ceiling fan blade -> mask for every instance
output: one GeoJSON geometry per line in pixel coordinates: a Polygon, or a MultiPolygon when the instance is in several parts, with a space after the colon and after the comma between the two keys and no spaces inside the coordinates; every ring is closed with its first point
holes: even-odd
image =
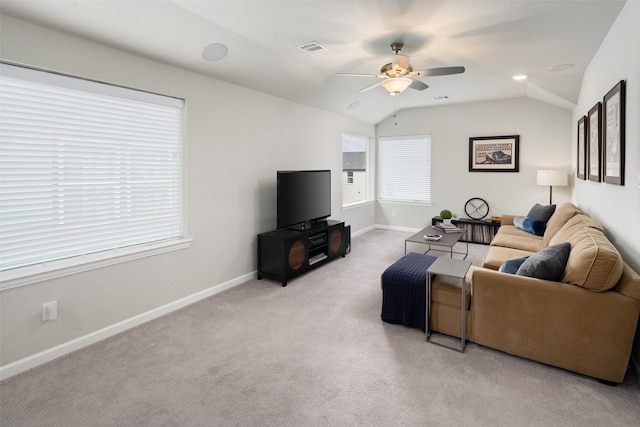
{"type": "Polygon", "coordinates": [[[421,77],[438,76],[456,74],[465,73],[465,67],[461,66],[453,66],[451,67],[444,67],[428,69],[415,71],[411,73],[411,77],[421,77]]]}
{"type": "Polygon", "coordinates": [[[335,74],[340,76],[355,77],[380,77],[380,76],[372,74],[366,74],[348,73],[337,73],[335,74]]]}
{"type": "Polygon", "coordinates": [[[380,85],[381,83],[381,81],[380,81],[364,88],[359,91],[360,93],[368,91],[380,85]]]}
{"type": "Polygon", "coordinates": [[[418,80],[415,80],[415,78],[409,87],[416,90],[424,90],[428,88],[429,86],[423,82],[418,80]]]}

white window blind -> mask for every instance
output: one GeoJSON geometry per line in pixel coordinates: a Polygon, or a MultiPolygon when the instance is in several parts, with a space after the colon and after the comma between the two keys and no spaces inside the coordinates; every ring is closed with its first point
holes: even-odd
{"type": "Polygon", "coordinates": [[[106,251],[180,238],[183,232],[183,101],[176,99],[80,79],[2,64],[0,82],[0,272],[106,251]]]}
{"type": "Polygon", "coordinates": [[[378,197],[382,201],[418,203],[431,203],[431,138],[429,134],[425,136],[382,137],[379,141],[379,162],[378,197]]]}

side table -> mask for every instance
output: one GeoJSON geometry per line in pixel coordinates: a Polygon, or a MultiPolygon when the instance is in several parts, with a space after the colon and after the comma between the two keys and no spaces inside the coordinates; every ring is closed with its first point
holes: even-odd
{"type": "Polygon", "coordinates": [[[440,257],[439,256],[427,270],[427,281],[426,316],[425,326],[426,334],[426,341],[448,348],[464,352],[466,340],[466,306],[465,302],[466,290],[466,282],[465,277],[472,261],[440,257]],[[452,347],[436,342],[430,340],[431,330],[430,320],[431,304],[432,275],[444,275],[456,278],[461,279],[461,343],[460,348],[452,347]]]}

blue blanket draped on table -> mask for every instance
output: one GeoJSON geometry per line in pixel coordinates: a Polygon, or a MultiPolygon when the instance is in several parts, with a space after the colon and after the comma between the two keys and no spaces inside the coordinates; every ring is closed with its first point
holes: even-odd
{"type": "Polygon", "coordinates": [[[382,276],[382,284],[383,298],[381,319],[388,323],[399,324],[420,329],[425,331],[426,301],[426,271],[437,257],[411,252],[400,259],[386,269],[382,276]]]}

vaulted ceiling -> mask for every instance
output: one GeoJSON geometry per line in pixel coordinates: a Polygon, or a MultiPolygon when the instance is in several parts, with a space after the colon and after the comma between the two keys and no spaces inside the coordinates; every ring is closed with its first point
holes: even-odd
{"type": "Polygon", "coordinates": [[[617,0],[589,1],[574,0],[556,1],[517,0],[513,1],[422,1],[254,0],[215,1],[163,0],[130,1],[61,0],[1,0],[0,12],[156,60],[307,105],[343,114],[372,123],[378,122],[398,109],[527,96],[569,108],[577,101],[583,72],[625,3],[617,0]],[[421,91],[410,89],[393,98],[380,86],[364,92],[360,90],[380,80],[370,77],[343,77],[336,73],[379,74],[381,66],[391,61],[393,53],[389,45],[394,42],[404,42],[404,50],[415,70],[451,66],[465,66],[464,74],[419,78],[430,87],[421,91]],[[313,41],[323,48],[322,52],[311,55],[298,47],[313,41]],[[225,56],[216,62],[203,59],[203,50],[212,43],[209,54],[225,56]],[[513,74],[527,74],[527,81],[513,81],[513,74]]]}

